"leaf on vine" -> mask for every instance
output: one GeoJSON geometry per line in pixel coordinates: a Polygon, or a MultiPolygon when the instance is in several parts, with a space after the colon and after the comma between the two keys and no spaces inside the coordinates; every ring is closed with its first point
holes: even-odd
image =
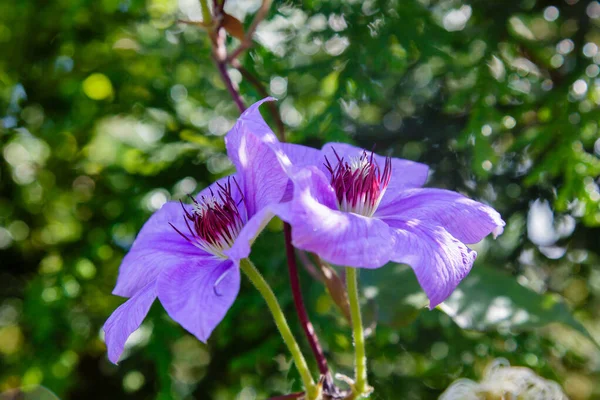
{"type": "Polygon", "coordinates": [[[242,42],[245,38],[243,24],[236,18],[228,14],[224,13],[223,20],[223,26],[228,33],[242,42]]]}

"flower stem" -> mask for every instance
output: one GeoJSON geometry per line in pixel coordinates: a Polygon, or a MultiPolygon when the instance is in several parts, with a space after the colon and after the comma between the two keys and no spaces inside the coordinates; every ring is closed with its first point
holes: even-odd
{"type": "MultiPolygon", "coordinates": [[[[301,290],[296,261],[294,248],[291,242],[291,226],[285,222],[284,227],[286,254],[288,262],[288,268],[294,303],[301,324],[317,363],[321,375],[326,377],[326,379],[331,380],[331,376],[326,359],[306,310],[301,290]]],[[[329,385],[331,382],[327,382],[329,385]]]]}
{"type": "Polygon", "coordinates": [[[217,65],[218,70],[225,85],[241,114],[245,111],[246,107],[241,96],[239,92],[235,87],[228,74],[225,62],[219,60],[215,56],[215,61],[217,65]]]}
{"type": "Polygon", "coordinates": [[[207,1],[208,0],[200,0],[201,10],[202,11],[203,23],[207,26],[209,26],[212,22],[212,18],[209,7],[207,1]]]}
{"type": "Polygon", "coordinates": [[[255,15],[253,20],[250,26],[246,32],[244,38],[238,48],[231,53],[227,58],[227,63],[235,59],[245,50],[251,46],[252,42],[252,37],[256,30],[260,22],[266,17],[271,6],[272,0],[262,0],[262,4],[255,15]]]}
{"type": "Polygon", "coordinates": [[[246,258],[240,261],[240,268],[246,275],[261,294],[266,302],[275,321],[275,323],[292,355],[294,362],[303,382],[307,395],[307,400],[312,400],[316,399],[318,395],[318,391],[303,355],[290,329],[283,313],[271,288],[250,260],[246,258]]]}
{"type": "MultiPolygon", "coordinates": [[[[240,64],[239,60],[235,59],[231,61],[231,65],[239,71],[244,79],[245,79],[253,86],[262,97],[268,97],[269,95],[262,82],[258,79],[249,71],[240,64]]],[[[277,109],[275,102],[269,102],[265,105],[268,106],[269,111],[275,122],[280,141],[283,142],[285,141],[285,127],[280,115],[277,109]]]]}
{"type": "Polygon", "coordinates": [[[354,388],[359,397],[364,393],[368,392],[366,358],[364,337],[360,307],[358,295],[357,268],[346,267],[346,279],[349,301],[352,323],[355,351],[355,384],[354,388]]]}
{"type": "MultiPolygon", "coordinates": [[[[314,356],[321,374],[324,378],[323,386],[326,391],[336,392],[335,386],[324,354],[317,335],[307,313],[301,290],[296,261],[295,250],[291,242],[291,228],[288,223],[284,223],[284,231],[286,255],[291,287],[295,308],[303,330],[314,356]]],[[[238,60],[234,59],[231,64],[239,70],[243,77],[247,79],[257,90],[262,96],[267,97],[268,93],[261,82],[256,78],[247,70],[241,66],[238,60]]],[[[285,141],[285,128],[274,103],[269,102],[267,105],[276,123],[281,142],[285,141]]],[[[236,96],[231,94],[237,104],[236,96]]],[[[239,108],[243,112],[245,107],[239,108]]]]}

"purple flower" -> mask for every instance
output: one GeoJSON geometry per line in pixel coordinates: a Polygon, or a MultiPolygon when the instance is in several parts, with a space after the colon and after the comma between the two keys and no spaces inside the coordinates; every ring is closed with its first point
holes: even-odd
{"type": "Polygon", "coordinates": [[[433,308],[447,298],[470,270],[477,254],[465,245],[478,242],[492,232],[495,236],[501,233],[505,224],[498,213],[491,207],[469,199],[458,193],[447,190],[420,188],[427,181],[428,167],[419,163],[395,158],[383,157],[347,144],[329,142],[320,151],[297,145],[281,144],[279,156],[293,182],[294,187],[292,199],[276,211],[280,217],[291,224],[294,246],[317,254],[330,263],[345,266],[368,268],[378,268],[390,261],[407,264],[412,267],[433,308]]]}
{"type": "Polygon", "coordinates": [[[277,140],[260,115],[257,107],[267,99],[255,104],[244,112],[226,138],[227,151],[237,170],[236,174],[218,181],[200,192],[190,204],[168,202],[145,223],[121,265],[114,294],[130,298],[110,316],[104,327],[109,359],[114,363],[118,361],[128,336],[138,328],[157,297],[171,317],[204,343],[223,318],[237,296],[240,284],[239,261],[249,255],[252,242],[272,216],[270,205],[279,203],[289,183],[289,179],[282,169],[274,153],[266,143],[277,140]]]}

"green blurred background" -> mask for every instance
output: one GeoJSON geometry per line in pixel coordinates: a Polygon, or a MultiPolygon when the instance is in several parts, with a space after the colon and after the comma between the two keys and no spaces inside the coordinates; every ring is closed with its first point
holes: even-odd
{"type": "MultiPolygon", "coordinates": [[[[372,328],[367,347],[374,399],[435,399],[457,377],[479,378],[487,362],[501,356],[560,383],[571,399],[600,399],[600,335],[599,201],[600,149],[600,5],[599,1],[482,0],[277,1],[255,35],[255,46],[240,59],[277,99],[289,140],[317,147],[327,141],[349,141],[388,154],[428,163],[433,171],[428,186],[455,189],[497,208],[508,223],[504,234],[474,246],[480,255],[473,271],[441,309],[423,310],[424,299],[410,270],[394,265],[361,275],[366,323],[372,328]]],[[[171,321],[157,301],[141,329],[132,336],[119,367],[108,362],[100,329],[105,320],[123,300],[111,294],[120,262],[145,220],[167,200],[183,198],[233,170],[224,152],[223,137],[238,115],[213,63],[207,33],[176,21],[199,19],[198,0],[0,0],[0,391],[40,384],[64,399],[262,399],[298,389],[298,378],[261,298],[246,281],[235,304],[205,346],[171,321]]],[[[351,332],[321,283],[301,268],[307,305],[334,371],[352,375],[351,332]]],[[[286,274],[281,225],[275,220],[257,242],[252,257],[276,291],[304,348],[308,349],[295,318],[286,274]]],[[[225,10],[248,26],[261,1],[227,0],[225,10]]],[[[263,97],[236,69],[229,70],[247,104],[263,97]]]]}

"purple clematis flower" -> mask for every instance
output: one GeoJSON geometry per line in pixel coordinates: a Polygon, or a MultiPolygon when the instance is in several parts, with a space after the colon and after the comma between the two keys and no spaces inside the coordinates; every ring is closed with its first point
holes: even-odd
{"type": "Polygon", "coordinates": [[[235,175],[219,180],[200,192],[190,204],[168,202],[145,223],[121,265],[114,294],[130,298],[116,310],[104,325],[105,337],[109,360],[116,364],[130,334],[138,328],[157,297],[171,317],[204,343],[223,318],[238,294],[240,283],[239,261],[249,256],[251,243],[272,216],[270,205],[279,203],[290,181],[267,143],[276,139],[261,117],[258,107],[264,100],[250,107],[239,119],[225,139],[228,153],[238,171],[235,175]]]}
{"type": "Polygon", "coordinates": [[[501,234],[505,223],[494,209],[455,192],[447,190],[420,188],[428,178],[428,167],[423,164],[395,158],[383,157],[353,146],[341,143],[329,143],[319,150],[291,144],[279,144],[279,156],[294,185],[292,199],[278,208],[277,214],[291,225],[294,246],[317,254],[330,263],[349,267],[378,268],[390,261],[407,264],[412,267],[433,308],[446,299],[469,272],[477,254],[465,245],[478,242],[492,232],[495,236],[501,234]]]}

